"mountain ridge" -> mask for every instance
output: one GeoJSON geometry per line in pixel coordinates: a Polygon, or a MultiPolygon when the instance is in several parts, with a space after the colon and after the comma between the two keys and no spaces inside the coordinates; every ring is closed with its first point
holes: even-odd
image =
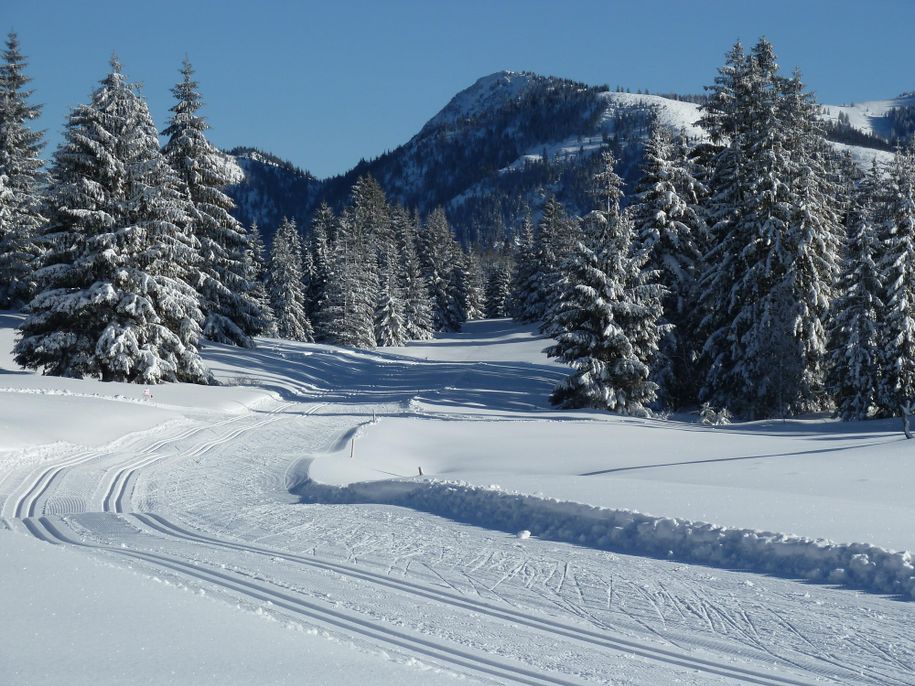
{"type": "MultiPolygon", "coordinates": [[[[553,193],[573,211],[586,211],[587,196],[583,184],[591,155],[606,145],[612,146],[620,163],[620,172],[630,189],[636,181],[647,122],[653,116],[675,133],[683,132],[694,142],[705,140],[705,133],[697,124],[700,106],[689,97],[626,92],[527,71],[501,70],[482,77],[457,93],[406,142],[372,160],[363,160],[343,174],[320,179],[273,154],[251,148],[236,148],[231,151],[245,175],[244,181],[230,188],[240,221],[260,224],[268,241],[282,218],[287,216],[306,227],[315,208],[322,200],[338,210],[346,202],[350,187],[360,175],[373,174],[391,200],[426,213],[438,205],[445,207],[458,238],[466,244],[491,245],[509,237],[525,212],[536,211],[546,195],[553,193]]],[[[847,150],[861,166],[869,165],[872,158],[887,159],[891,135],[910,135],[915,129],[915,95],[904,93],[894,98],[843,105],[821,104],[822,116],[836,148],[847,150]]]]}

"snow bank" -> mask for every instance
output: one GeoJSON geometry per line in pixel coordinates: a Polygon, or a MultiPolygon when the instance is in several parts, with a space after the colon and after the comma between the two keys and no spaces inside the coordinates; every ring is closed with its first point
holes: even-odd
{"type": "Polygon", "coordinates": [[[803,579],[819,583],[839,584],[874,592],[895,594],[915,601],[915,567],[911,553],[893,551],[868,544],[837,544],[829,541],[748,529],[732,528],[704,523],[505,492],[497,487],[482,487],[447,481],[382,481],[339,487],[322,485],[309,481],[297,490],[304,503],[368,503],[398,505],[513,534],[523,529],[540,538],[621,552],[803,579]]]}

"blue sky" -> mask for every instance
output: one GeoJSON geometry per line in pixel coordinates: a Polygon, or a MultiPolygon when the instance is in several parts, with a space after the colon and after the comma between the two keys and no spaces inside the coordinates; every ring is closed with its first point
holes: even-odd
{"type": "Polygon", "coordinates": [[[47,130],[51,150],[58,142],[68,109],[85,100],[106,71],[111,51],[118,52],[128,77],[142,83],[157,123],[163,128],[181,60],[186,52],[195,66],[207,107],[212,140],[220,146],[252,145],[274,152],[322,177],[347,170],[362,157],[371,158],[407,140],[457,92],[480,77],[502,69],[524,70],[656,92],[700,92],[713,78],[726,50],[738,38],[750,44],[763,34],[773,41],[784,69],[800,66],[805,80],[823,102],[840,103],[887,97],[915,88],[915,54],[911,35],[915,22],[915,0],[828,1],[822,0],[674,0],[546,2],[542,0],[415,0],[311,2],[216,0],[107,1],[7,1],[0,10],[0,31],[16,30],[29,61],[36,101],[46,104],[40,126],[47,130]]]}

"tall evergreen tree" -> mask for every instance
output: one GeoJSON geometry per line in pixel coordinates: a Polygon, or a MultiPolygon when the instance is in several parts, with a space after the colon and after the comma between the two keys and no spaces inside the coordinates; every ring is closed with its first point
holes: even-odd
{"type": "Polygon", "coordinates": [[[834,318],[830,333],[830,363],[828,385],[836,406],[836,414],[845,421],[866,419],[875,406],[880,377],[880,323],[883,317],[883,305],[880,299],[883,283],[878,263],[881,251],[874,220],[874,198],[880,183],[880,173],[875,161],[866,180],[859,189],[854,203],[847,216],[848,241],[843,270],[838,287],[838,296],[833,303],[834,318]]]}
{"type": "Polygon", "coordinates": [[[537,283],[539,273],[537,268],[534,227],[530,214],[526,214],[514,247],[514,258],[515,268],[512,275],[511,316],[516,320],[527,323],[535,321],[542,315],[542,310],[539,306],[537,283]]]}
{"type": "Polygon", "coordinates": [[[883,286],[881,299],[884,305],[884,316],[881,322],[881,375],[877,401],[881,414],[892,416],[899,414],[902,406],[915,401],[915,148],[898,148],[889,167],[884,189],[880,196],[878,209],[879,233],[883,249],[879,264],[883,286]]]}
{"type": "Polygon", "coordinates": [[[459,331],[466,315],[463,309],[463,303],[456,302],[452,269],[456,257],[460,249],[454,242],[443,208],[437,208],[431,212],[419,234],[419,251],[423,274],[428,287],[432,310],[433,327],[437,331],[459,331]]]}
{"type": "Polygon", "coordinates": [[[535,290],[528,299],[528,303],[535,303],[534,312],[540,311],[541,330],[549,335],[556,333],[558,329],[554,319],[559,309],[564,290],[565,268],[565,261],[572,253],[581,236],[577,219],[569,216],[555,197],[550,196],[545,203],[541,219],[537,226],[535,259],[537,266],[537,277],[533,284],[535,290]]]}
{"type": "Polygon", "coordinates": [[[269,315],[258,306],[253,291],[256,285],[249,281],[251,238],[244,228],[231,214],[234,204],[222,189],[233,181],[232,167],[228,158],[208,141],[205,135],[208,125],[199,112],[202,102],[190,62],[186,58],[181,69],[182,80],[171,90],[177,101],[171,109],[173,114],[163,134],[169,138],[163,150],[167,159],[186,185],[195,208],[194,229],[199,242],[202,260],[198,284],[206,317],[204,335],[211,340],[247,347],[253,347],[251,336],[268,328],[269,315]]]}
{"type": "Polygon", "coordinates": [[[76,107],[69,117],[63,145],[55,155],[50,221],[42,240],[50,247],[38,276],[42,289],[32,300],[14,351],[19,365],[43,370],[46,374],[74,377],[94,376],[106,381],[153,383],[164,381],[207,382],[211,380],[196,350],[202,316],[195,290],[183,279],[197,258],[193,239],[187,229],[193,209],[182,185],[159,151],[158,136],[145,102],[121,73],[119,62],[112,60],[112,70],[92,96],[91,104],[76,107]]]}
{"type": "Polygon", "coordinates": [[[382,272],[378,298],[375,311],[375,337],[378,345],[387,347],[400,346],[407,340],[405,327],[403,295],[399,288],[394,255],[388,255],[382,272]]]}
{"type": "Polygon", "coordinates": [[[329,276],[331,257],[330,236],[333,235],[336,218],[331,208],[325,203],[321,203],[313,217],[308,245],[311,255],[313,274],[307,285],[306,294],[306,302],[309,313],[313,319],[318,320],[324,307],[329,276]]]}
{"type": "Polygon", "coordinates": [[[432,337],[433,333],[432,317],[428,285],[423,277],[416,245],[416,228],[413,220],[403,207],[395,207],[392,211],[392,223],[398,242],[398,284],[403,297],[404,336],[409,340],[426,340],[432,337]]]}
{"type": "MultiPolygon", "coordinates": [[[[720,89],[711,99],[704,121],[728,141],[717,157],[712,200],[713,249],[707,257],[702,283],[704,326],[709,333],[704,349],[710,363],[704,396],[752,418],[824,407],[823,376],[826,346],[825,323],[837,269],[838,224],[823,163],[823,145],[814,110],[798,79],[780,78],[772,46],[762,39],[739,65],[728,64],[721,79],[730,78],[729,87],[720,89]]],[[[736,46],[731,55],[737,60],[742,53],[736,46]]]]}
{"type": "Polygon", "coordinates": [[[651,360],[656,351],[661,332],[658,322],[661,311],[662,288],[652,280],[653,273],[642,270],[648,254],[634,248],[634,233],[628,217],[611,216],[605,210],[593,212],[587,219],[586,238],[578,246],[567,264],[568,272],[565,291],[557,317],[561,331],[556,338],[556,344],[546,349],[547,354],[571,365],[574,373],[555,387],[550,402],[567,408],[592,407],[630,415],[643,415],[656,396],[657,385],[649,379],[651,360]]]}
{"type": "Polygon", "coordinates": [[[16,33],[9,33],[0,70],[0,176],[5,176],[8,193],[2,203],[8,218],[0,230],[0,308],[22,305],[32,297],[37,286],[34,275],[41,252],[37,238],[46,220],[42,213],[42,190],[44,178],[40,156],[43,145],[43,133],[28,129],[28,123],[38,118],[41,108],[28,102],[33,92],[26,88],[31,79],[25,75],[26,61],[20,51],[16,33]]]}
{"type": "Polygon", "coordinates": [[[328,279],[325,302],[320,314],[322,336],[335,343],[357,347],[372,348],[376,346],[374,316],[378,295],[379,278],[378,255],[375,239],[388,221],[386,203],[380,188],[369,176],[358,179],[351,192],[350,205],[345,209],[336,225],[333,257],[328,279]]]}
{"type": "Polygon", "coordinates": [[[685,166],[688,160],[678,156],[678,150],[666,129],[654,118],[650,127],[641,176],[629,209],[640,244],[648,253],[647,268],[658,272],[667,292],[663,302],[665,322],[671,325],[662,342],[654,373],[664,400],[675,407],[695,401],[698,388],[694,373],[697,341],[691,334],[690,322],[697,306],[697,270],[701,257],[694,237],[703,231],[704,223],[688,196],[681,195],[681,188],[694,193],[696,183],[685,166]]]}
{"type": "Polygon", "coordinates": [[[313,341],[313,329],[305,308],[305,299],[302,281],[302,250],[298,229],[293,221],[285,219],[275,234],[270,255],[270,262],[268,272],[268,289],[276,321],[277,336],[281,338],[296,341],[313,341]]]}
{"type": "Polygon", "coordinates": [[[255,334],[266,336],[277,336],[276,321],[269,295],[266,288],[267,276],[267,256],[262,234],[256,223],[251,226],[249,233],[250,239],[250,250],[245,262],[246,268],[246,281],[252,285],[251,298],[257,305],[262,314],[262,326],[255,334]]]}
{"type": "Polygon", "coordinates": [[[465,252],[455,245],[455,256],[451,273],[451,286],[452,300],[460,323],[471,320],[484,318],[485,296],[480,263],[476,254],[472,252],[465,252]]]}
{"type": "Polygon", "coordinates": [[[509,316],[511,291],[511,270],[506,262],[501,261],[494,265],[490,272],[486,287],[486,306],[485,313],[488,318],[501,318],[509,316]]]}

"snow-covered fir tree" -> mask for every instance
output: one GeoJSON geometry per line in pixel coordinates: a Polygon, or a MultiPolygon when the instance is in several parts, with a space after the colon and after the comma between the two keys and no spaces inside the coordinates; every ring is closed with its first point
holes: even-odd
{"type": "Polygon", "coordinates": [[[395,235],[398,241],[398,283],[403,300],[404,336],[409,340],[428,340],[434,335],[428,285],[423,277],[416,245],[416,226],[412,217],[404,208],[397,206],[392,209],[391,221],[395,235]]]}
{"type": "Polygon", "coordinates": [[[202,318],[196,291],[184,280],[197,259],[196,247],[188,228],[194,210],[182,184],[159,151],[157,131],[145,102],[121,72],[118,61],[112,59],[112,71],[93,94],[90,104],[77,106],[69,116],[62,145],[54,157],[49,222],[42,239],[49,248],[38,276],[41,289],[31,302],[14,351],[17,363],[53,375],[142,383],[166,381],[208,382],[212,380],[196,349],[202,318]]]}
{"type": "Polygon", "coordinates": [[[771,44],[762,39],[748,57],[736,45],[722,70],[702,120],[716,139],[726,142],[717,157],[710,205],[712,250],[706,256],[701,285],[708,370],[704,394],[714,405],[723,405],[749,417],[769,416],[825,407],[823,388],[826,345],[825,324],[836,276],[839,229],[822,140],[814,109],[799,80],[780,77],[771,44]]]}
{"type": "Polygon", "coordinates": [[[172,116],[163,134],[169,138],[162,152],[187,186],[196,211],[194,230],[200,245],[201,263],[198,286],[206,317],[204,335],[211,340],[247,347],[254,346],[251,336],[269,329],[269,315],[260,308],[253,291],[256,285],[249,281],[251,238],[246,230],[231,214],[233,202],[222,189],[234,180],[232,164],[228,157],[212,145],[205,136],[208,125],[199,112],[202,102],[190,62],[186,58],[181,70],[182,80],[171,90],[177,101],[171,109],[172,116]]]}
{"type": "Polygon", "coordinates": [[[501,318],[509,316],[511,308],[510,304],[511,290],[511,269],[507,261],[499,261],[491,268],[486,286],[486,306],[485,313],[488,318],[501,318]]]}
{"type": "Polygon", "coordinates": [[[301,242],[298,230],[294,222],[286,218],[275,233],[270,255],[267,284],[276,324],[277,337],[295,341],[313,341],[314,332],[306,311],[304,290],[302,280],[302,256],[301,242]]]}
{"type": "Polygon", "coordinates": [[[514,245],[514,261],[515,267],[512,275],[511,298],[511,316],[518,321],[527,323],[536,321],[542,313],[537,298],[538,291],[536,286],[538,278],[535,247],[535,234],[534,225],[531,217],[528,212],[523,219],[522,224],[514,245]]]}
{"type": "Polygon", "coordinates": [[[32,91],[27,89],[30,79],[25,73],[26,61],[20,50],[17,35],[11,32],[7,38],[0,71],[0,175],[5,176],[7,193],[1,203],[7,218],[0,229],[0,309],[19,306],[29,301],[37,286],[34,276],[41,252],[37,238],[45,221],[42,211],[43,164],[40,154],[44,144],[42,132],[31,130],[27,125],[40,115],[41,107],[29,103],[32,91]]]}
{"type": "Polygon", "coordinates": [[[394,255],[389,255],[382,271],[378,298],[375,311],[375,337],[378,345],[387,347],[403,345],[407,339],[405,325],[403,295],[399,287],[394,255]]]}
{"type": "Polygon", "coordinates": [[[451,272],[451,284],[452,300],[457,309],[457,316],[461,322],[472,320],[482,319],[485,315],[485,291],[482,276],[482,271],[478,256],[472,252],[465,252],[455,245],[455,252],[454,265],[451,272]]]}
{"type": "Polygon", "coordinates": [[[456,299],[455,282],[452,273],[456,257],[460,251],[453,239],[443,208],[436,208],[430,214],[419,233],[419,252],[423,275],[428,287],[432,311],[433,328],[437,331],[459,331],[466,315],[463,303],[456,299]]]}
{"type": "Polygon", "coordinates": [[[565,291],[564,282],[566,276],[565,263],[574,250],[581,237],[580,227],[577,218],[569,216],[555,197],[550,196],[544,205],[542,217],[537,227],[535,259],[537,266],[536,278],[533,285],[535,290],[528,299],[528,304],[535,303],[534,310],[538,312],[542,306],[542,313],[539,318],[542,322],[541,331],[551,336],[559,330],[555,317],[561,305],[561,299],[565,291]]]}
{"type": "Polygon", "coordinates": [[[866,419],[875,407],[880,375],[880,323],[883,318],[883,305],[879,298],[884,285],[878,263],[881,251],[874,219],[874,199],[881,182],[879,170],[875,161],[866,180],[859,188],[853,205],[847,214],[846,221],[848,237],[843,269],[838,286],[838,296],[833,303],[833,319],[830,334],[830,364],[828,374],[828,386],[835,404],[837,416],[846,421],[866,419]]]}
{"type": "Polygon", "coordinates": [[[309,314],[316,326],[316,330],[319,337],[323,335],[319,325],[320,314],[324,308],[331,264],[331,247],[330,238],[333,234],[336,218],[331,208],[325,203],[321,203],[317,209],[312,219],[310,235],[307,244],[312,259],[312,277],[307,284],[306,293],[306,303],[309,314]]]}
{"type": "Polygon", "coordinates": [[[335,236],[324,304],[319,315],[322,337],[337,344],[368,348],[375,348],[374,316],[379,284],[377,253],[373,241],[373,235],[379,225],[387,219],[380,215],[386,211],[383,195],[375,182],[367,177],[361,177],[352,189],[350,205],[345,209],[336,224],[335,236]]]}
{"type": "Polygon", "coordinates": [[[648,255],[637,248],[631,221],[626,217],[607,213],[605,209],[590,214],[586,219],[585,237],[568,261],[565,291],[555,320],[562,330],[556,337],[556,344],[546,349],[547,354],[571,365],[574,373],[555,387],[550,401],[565,408],[592,407],[630,415],[644,415],[656,396],[657,386],[650,378],[650,364],[661,336],[660,324],[662,287],[652,280],[653,272],[643,271],[648,255]]]}
{"type": "Polygon", "coordinates": [[[250,294],[252,299],[257,305],[262,314],[262,328],[257,334],[270,337],[277,335],[276,322],[267,288],[267,256],[262,234],[256,223],[251,226],[249,233],[250,238],[248,255],[245,262],[246,268],[246,280],[253,285],[250,294]]]}
{"type": "Polygon", "coordinates": [[[654,378],[659,384],[661,395],[666,404],[676,407],[695,402],[698,387],[695,373],[698,342],[693,335],[690,323],[697,306],[697,271],[701,258],[695,237],[703,232],[704,224],[695,204],[696,199],[680,192],[695,193],[698,184],[691,174],[681,145],[675,145],[669,133],[654,117],[652,121],[645,149],[641,176],[629,208],[639,242],[648,253],[647,267],[658,272],[667,292],[663,304],[665,322],[671,325],[664,337],[654,369],[654,378]]]}
{"type": "Polygon", "coordinates": [[[894,416],[901,412],[901,407],[915,401],[915,147],[898,148],[889,167],[883,189],[878,198],[877,218],[879,235],[882,245],[879,269],[883,285],[881,300],[884,306],[880,333],[881,367],[880,382],[876,401],[881,415],[894,416]]]}

